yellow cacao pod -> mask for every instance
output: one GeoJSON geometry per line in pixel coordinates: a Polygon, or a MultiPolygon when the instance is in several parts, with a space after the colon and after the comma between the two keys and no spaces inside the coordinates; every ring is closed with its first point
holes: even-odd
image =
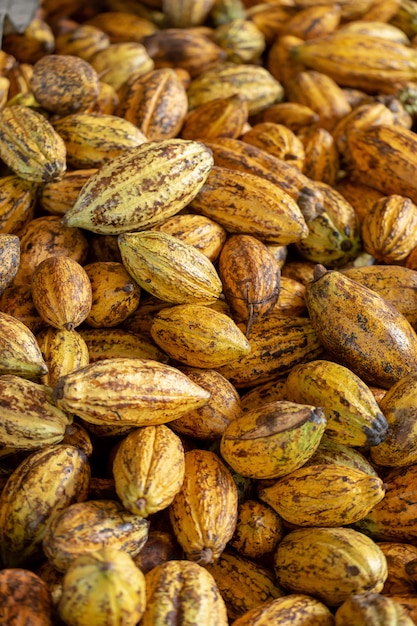
{"type": "Polygon", "coordinates": [[[174,367],[149,359],[123,357],[98,361],[62,377],[54,388],[53,393],[59,405],[76,414],[86,421],[100,425],[140,426],[164,423],[176,418],[187,411],[202,405],[210,398],[209,392],[195,384],[184,374],[174,367]]]}
{"type": "Polygon", "coordinates": [[[201,73],[192,80],[187,91],[190,110],[217,97],[225,97],[238,93],[247,100],[249,116],[255,114],[270,105],[283,99],[283,87],[266,68],[253,64],[237,64],[229,62],[222,62],[201,73]]]}
{"type": "Polygon", "coordinates": [[[366,456],[362,452],[351,446],[335,442],[324,433],[319,445],[315,452],[308,460],[306,465],[331,464],[337,464],[350,469],[359,470],[372,476],[378,476],[378,473],[366,456]]]}
{"type": "Polygon", "coordinates": [[[400,265],[391,265],[375,264],[369,266],[353,267],[342,271],[352,279],[360,283],[378,293],[387,300],[408,319],[413,328],[417,328],[417,273],[413,268],[400,265]]]}
{"type": "Polygon", "coordinates": [[[135,564],[132,557],[127,553],[113,547],[105,547],[88,554],[81,555],[73,561],[65,573],[62,583],[62,593],[58,606],[58,613],[65,623],[76,626],[86,626],[92,623],[98,624],[104,621],[108,624],[123,623],[127,626],[135,626],[141,619],[145,610],[146,601],[145,576],[135,564]]]}
{"type": "Polygon", "coordinates": [[[290,317],[283,315],[270,314],[253,324],[247,336],[250,349],[248,353],[221,367],[219,371],[238,388],[251,388],[261,384],[266,383],[288,374],[295,365],[303,363],[319,357],[323,350],[317,334],[310,320],[306,317],[290,317]]]}
{"type": "Polygon", "coordinates": [[[323,212],[323,196],[321,191],[317,189],[314,182],[306,176],[296,167],[287,162],[272,155],[261,148],[238,139],[221,137],[204,142],[213,151],[214,165],[240,171],[249,174],[253,174],[265,178],[285,192],[295,201],[306,219],[310,219],[323,212]]]}
{"type": "Polygon", "coordinates": [[[215,562],[206,565],[206,569],[212,574],[226,605],[229,620],[236,619],[250,610],[272,599],[281,597],[286,594],[275,582],[273,571],[268,568],[236,554],[229,550],[225,550],[215,562]]]}
{"type": "Polygon", "coordinates": [[[70,257],[59,256],[45,258],[34,270],[32,277],[32,295],[33,301],[41,317],[50,325],[58,329],[72,330],[83,322],[87,317],[92,307],[92,290],[89,278],[82,265],[70,257]]]}
{"type": "Polygon", "coordinates": [[[186,115],[181,131],[181,136],[185,139],[199,139],[203,141],[218,137],[239,137],[242,133],[248,120],[248,109],[246,100],[240,94],[234,94],[227,97],[219,97],[204,103],[198,106],[186,115]]]}
{"type": "Polygon", "coordinates": [[[65,429],[72,420],[69,414],[57,407],[53,401],[51,388],[12,374],[5,374],[0,377],[0,391],[2,399],[0,430],[0,444],[5,447],[11,447],[16,449],[31,450],[50,444],[55,444],[61,442],[65,434],[65,429]]]}
{"type": "Polygon", "coordinates": [[[44,447],[29,454],[13,471],[0,495],[0,516],[1,560],[3,567],[25,567],[37,562],[43,556],[42,542],[49,519],[73,503],[87,499],[91,471],[86,455],[76,447],[62,443],[44,447]],[[65,472],[61,471],[65,465],[65,472]]]}
{"type": "Polygon", "coordinates": [[[191,203],[191,207],[196,211],[220,223],[228,232],[252,235],[264,241],[281,245],[293,243],[305,238],[309,233],[303,216],[297,204],[290,195],[266,179],[253,174],[214,165],[205,182],[191,203]]]}
{"type": "Polygon", "coordinates": [[[231,473],[227,467],[214,452],[197,448],[185,452],[185,471],[184,480],[180,490],[175,496],[169,507],[169,516],[174,533],[188,560],[205,565],[218,559],[234,532],[237,518],[238,498],[237,488],[231,473]]]}
{"type": "Polygon", "coordinates": [[[167,308],[164,308],[154,315],[150,330],[152,337],[156,344],[172,358],[185,365],[193,367],[216,369],[229,363],[250,352],[250,345],[244,334],[232,319],[224,313],[219,312],[201,304],[182,304],[167,308]]]}
{"type": "Polygon", "coordinates": [[[66,149],[64,141],[51,124],[41,113],[23,105],[15,105],[3,108],[0,113],[0,157],[13,172],[25,180],[41,183],[61,177],[66,172],[66,149]]]}
{"type": "Polygon", "coordinates": [[[54,128],[63,140],[66,146],[67,162],[74,169],[100,168],[104,163],[112,161],[116,156],[122,155],[126,151],[145,143],[147,139],[140,129],[132,123],[115,115],[95,112],[80,112],[61,117],[54,122],[54,128]]]}
{"type": "Polygon", "coordinates": [[[381,263],[390,264],[396,264],[404,260],[417,245],[417,207],[411,199],[397,194],[393,194],[376,201],[362,221],[361,232],[364,250],[381,263]]]}
{"type": "Polygon", "coordinates": [[[391,387],[380,401],[379,404],[387,420],[389,430],[385,439],[371,450],[371,458],[374,463],[381,466],[398,467],[417,464],[417,458],[415,454],[415,438],[417,434],[414,429],[415,391],[417,384],[417,374],[411,374],[401,379],[391,387]]]}
{"type": "Polygon", "coordinates": [[[202,215],[195,214],[181,213],[165,220],[161,223],[153,227],[153,230],[162,231],[180,239],[185,242],[194,246],[201,252],[207,256],[212,262],[216,261],[225,242],[227,237],[225,229],[216,222],[202,215]]]}
{"type": "Polygon", "coordinates": [[[329,76],[340,85],[360,89],[386,92],[393,82],[399,83],[417,79],[417,52],[405,44],[370,35],[338,31],[328,35],[303,42],[293,48],[292,57],[295,61],[301,62],[309,68],[323,73],[329,76]]]}
{"type": "Polygon", "coordinates": [[[112,358],[133,358],[150,359],[164,363],[168,363],[169,357],[150,339],[135,332],[127,330],[123,328],[94,328],[82,327],[76,331],[84,341],[87,347],[89,358],[89,363],[93,363],[100,360],[112,358]]]}
{"type": "Polygon", "coordinates": [[[61,32],[55,36],[55,52],[59,55],[73,55],[88,61],[98,50],[106,48],[110,43],[110,39],[107,33],[99,28],[89,23],[82,23],[67,32],[61,32]]]}
{"type": "Polygon", "coordinates": [[[0,177],[0,233],[21,234],[23,230],[34,217],[36,198],[38,188],[37,184],[23,179],[16,175],[13,174],[0,177]]]}
{"type": "Polygon", "coordinates": [[[77,226],[96,233],[114,235],[126,232],[146,229],[177,213],[191,201],[204,183],[213,164],[212,152],[202,144],[198,142],[174,138],[156,142],[146,142],[125,152],[103,166],[84,186],[74,206],[62,218],[64,223],[69,226],[77,226]],[[113,181],[110,189],[106,182],[109,178],[113,181]],[[103,184],[106,191],[103,196],[103,184]]]}
{"type": "Polygon", "coordinates": [[[261,489],[259,493],[260,499],[270,505],[286,522],[299,526],[333,527],[351,524],[363,518],[384,497],[385,493],[382,479],[377,476],[352,468],[336,464],[308,464],[307,466],[296,469],[280,479],[274,484],[261,489]]]}
{"type": "Polygon", "coordinates": [[[328,271],[322,266],[317,266],[315,272],[315,280],[307,285],[306,294],[306,301],[311,321],[319,336],[322,344],[338,362],[348,367],[366,383],[387,388],[401,378],[415,370],[417,353],[417,335],[406,318],[381,296],[337,271],[328,271]]]}
{"type": "Polygon", "coordinates": [[[221,438],[220,451],[223,458],[239,474],[257,479],[276,478],[287,474],[302,466],[315,451],[325,430],[326,422],[323,412],[320,408],[283,401],[278,401],[265,404],[248,411],[231,422],[226,428],[221,438]]]}
{"type": "Polygon", "coordinates": [[[12,374],[31,379],[35,379],[48,373],[48,368],[35,337],[31,330],[21,321],[13,316],[1,311],[0,312],[0,374],[12,374]]]}
{"type": "Polygon", "coordinates": [[[319,120],[318,125],[331,132],[341,118],[342,119],[351,112],[351,107],[348,101],[346,94],[342,88],[328,73],[309,69],[294,74],[286,83],[286,89],[288,93],[288,99],[305,105],[309,107],[319,115],[319,120]]]}
{"type": "Polygon", "coordinates": [[[274,552],[279,542],[284,537],[284,528],[282,518],[268,505],[258,500],[248,498],[239,504],[238,511],[238,518],[234,534],[230,542],[230,546],[236,550],[240,555],[249,559],[257,559],[274,552]]]}
{"type": "Polygon", "coordinates": [[[376,189],[386,195],[394,194],[406,197],[415,203],[417,202],[417,193],[415,181],[416,164],[416,141],[415,134],[410,130],[394,124],[379,124],[360,130],[353,130],[347,133],[347,154],[349,162],[348,168],[351,175],[357,180],[376,189]]]}
{"type": "Polygon", "coordinates": [[[356,375],[349,368],[325,359],[318,359],[293,367],[286,380],[286,393],[289,400],[300,403],[313,404],[322,407],[327,419],[326,434],[331,441],[352,446],[376,446],[384,440],[388,432],[388,423],[370,388],[356,375]]]}
{"type": "Polygon", "coordinates": [[[77,502],[69,505],[52,518],[48,524],[42,542],[44,553],[58,571],[65,572],[79,555],[95,553],[98,546],[104,548],[113,547],[132,556],[136,555],[146,542],[149,528],[149,521],[137,515],[132,514],[125,509],[119,501],[104,499],[100,500],[88,500],[84,502],[77,502]]]}
{"type": "Polygon", "coordinates": [[[411,465],[406,467],[392,468],[388,473],[384,473],[384,482],[386,486],[386,493],[384,498],[363,518],[355,524],[356,528],[378,541],[385,541],[408,542],[414,544],[416,533],[414,521],[417,504],[414,487],[417,471],[417,465],[411,465]]]}
{"type": "Polygon", "coordinates": [[[303,144],[300,138],[290,129],[284,125],[271,122],[259,122],[241,135],[241,139],[246,142],[256,146],[279,159],[286,161],[291,161],[291,165],[303,172],[305,157],[305,153],[303,144]]]}
{"type": "Polygon", "coordinates": [[[233,626],[251,626],[255,623],[260,626],[267,626],[275,621],[283,626],[302,626],[303,621],[307,619],[310,626],[334,626],[334,618],[329,608],[322,602],[311,595],[299,593],[290,593],[282,597],[268,601],[250,610],[233,622],[233,626]]]}
{"type": "Polygon", "coordinates": [[[369,591],[380,592],[387,576],[387,565],[385,556],[376,543],[370,538],[357,530],[342,527],[328,528],[309,527],[290,531],[279,544],[274,559],[276,576],[279,584],[292,593],[310,594],[330,607],[340,605],[353,594],[369,591]],[[303,565],[308,562],[308,569],[303,565]]]}
{"type": "Polygon", "coordinates": [[[174,559],[156,566],[145,575],[146,589],[146,606],[142,621],[143,626],[153,626],[158,623],[163,623],[170,619],[187,621],[210,626],[227,626],[228,621],[225,603],[213,577],[206,569],[197,563],[187,560],[178,560],[174,559]]]}
{"type": "MultiPolygon", "coordinates": [[[[168,67],[163,67],[138,76],[134,74],[123,86],[120,91],[120,100],[115,112],[119,116],[136,125],[150,142],[176,137],[180,132],[186,116],[188,105],[187,94],[184,86],[173,69],[168,67]]],[[[194,139],[196,137],[186,137],[182,138],[194,139]]]]}
{"type": "Polygon", "coordinates": [[[45,183],[39,191],[39,202],[43,209],[48,213],[54,215],[62,216],[74,205],[83,186],[96,171],[96,168],[66,171],[62,178],[45,183]]]}
{"type": "Polygon", "coordinates": [[[89,364],[89,349],[83,337],[75,330],[58,329],[48,326],[35,336],[48,369],[48,372],[42,376],[41,381],[48,386],[53,388],[61,376],[85,366],[89,364]]]}
{"type": "Polygon", "coordinates": [[[353,623],[358,626],[377,626],[381,624],[385,624],[395,626],[411,626],[414,622],[408,614],[405,608],[393,599],[388,596],[373,592],[365,592],[358,594],[354,594],[343,602],[338,608],[335,614],[335,626],[347,626],[353,623]]]}
{"type": "Polygon", "coordinates": [[[140,287],[146,290],[152,295],[164,301],[174,304],[210,304],[218,299],[222,291],[222,283],[214,266],[208,257],[191,245],[167,233],[159,231],[144,231],[137,233],[126,233],[119,235],[118,242],[124,266],[140,287]]]}
{"type": "Polygon", "coordinates": [[[178,433],[199,439],[211,440],[220,437],[229,423],[242,413],[239,394],[233,385],[223,376],[217,370],[200,368],[182,367],[181,369],[191,380],[210,393],[210,398],[204,405],[196,409],[189,411],[179,418],[170,422],[170,427],[178,433]]]}
{"type": "Polygon", "coordinates": [[[161,424],[154,426],[146,426],[135,430],[126,436],[118,447],[113,460],[112,469],[116,492],[126,509],[135,514],[146,517],[168,507],[180,489],[184,478],[185,465],[184,458],[184,449],[180,438],[167,426],[161,424]]]}
{"type": "Polygon", "coordinates": [[[89,60],[89,62],[99,75],[101,81],[112,86],[116,91],[135,73],[145,73],[154,69],[154,61],[149,55],[146,48],[143,43],[132,41],[114,42],[102,49],[97,51],[89,60]]]}

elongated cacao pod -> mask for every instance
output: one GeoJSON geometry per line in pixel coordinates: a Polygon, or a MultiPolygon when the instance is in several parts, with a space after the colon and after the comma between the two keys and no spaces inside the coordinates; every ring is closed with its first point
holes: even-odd
{"type": "Polygon", "coordinates": [[[14,105],[3,108],[0,114],[0,157],[17,175],[26,180],[40,183],[45,182],[61,177],[66,172],[66,150],[64,141],[51,124],[42,114],[29,107],[21,105],[14,105]]]}
{"type": "Polygon", "coordinates": [[[306,294],[306,301],[311,321],[319,336],[322,344],[337,361],[348,367],[368,384],[387,388],[404,376],[416,370],[417,366],[417,335],[405,317],[381,296],[337,271],[328,271],[322,266],[317,266],[315,272],[315,280],[307,285],[306,294]]]}
{"type": "Polygon", "coordinates": [[[99,234],[118,234],[130,231],[143,230],[177,213],[193,199],[204,183],[213,164],[213,159],[210,150],[199,142],[174,138],[155,142],[146,142],[125,152],[101,167],[99,172],[92,176],[82,190],[73,208],[68,211],[62,219],[69,226],[77,226],[99,234]],[[112,185],[108,186],[108,180],[112,180],[112,185]]]}
{"type": "Polygon", "coordinates": [[[48,368],[35,337],[31,330],[22,322],[13,316],[0,311],[0,372],[3,374],[14,374],[25,378],[34,379],[47,373],[48,368]]]}
{"type": "Polygon", "coordinates": [[[264,241],[282,245],[294,243],[307,236],[308,230],[303,216],[296,202],[284,191],[269,181],[256,175],[218,166],[214,166],[199,192],[191,203],[192,209],[218,222],[228,231],[234,233],[243,233],[255,236],[264,241]]]}
{"type": "Polygon", "coordinates": [[[292,53],[293,59],[304,64],[308,67],[332,77],[338,84],[359,89],[385,91],[395,82],[400,83],[417,79],[417,52],[407,45],[379,37],[357,33],[350,33],[341,31],[300,43],[300,45],[294,47],[292,53]]]}
{"type": "Polygon", "coordinates": [[[176,368],[150,359],[124,358],[119,357],[98,361],[62,377],[54,387],[53,395],[59,405],[80,416],[86,421],[101,425],[126,425],[139,426],[163,423],[178,417],[187,411],[205,403],[210,396],[208,392],[197,385],[176,368]]]}
{"type": "Polygon", "coordinates": [[[30,454],[13,472],[7,482],[7,487],[2,490],[0,497],[0,517],[1,559],[3,567],[24,567],[32,564],[43,557],[42,542],[48,521],[52,516],[74,502],[85,500],[88,494],[90,475],[90,468],[86,455],[76,447],[61,443],[53,446],[47,446],[30,454]]]}
{"type": "Polygon", "coordinates": [[[188,559],[203,565],[215,561],[221,554],[233,534],[236,525],[238,505],[238,494],[236,485],[229,470],[215,453],[207,450],[195,449],[185,452],[185,472],[183,485],[169,507],[169,515],[174,532],[188,559]]]}

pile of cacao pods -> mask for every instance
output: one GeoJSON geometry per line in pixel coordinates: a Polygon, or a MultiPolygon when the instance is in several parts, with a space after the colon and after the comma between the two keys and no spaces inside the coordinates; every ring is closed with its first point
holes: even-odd
{"type": "Polygon", "coordinates": [[[0,623],[16,626],[153,626],[171,624],[190,626],[408,626],[417,623],[417,215],[417,2],[413,0],[272,0],[44,0],[24,32],[4,34],[0,56],[0,623]]]}

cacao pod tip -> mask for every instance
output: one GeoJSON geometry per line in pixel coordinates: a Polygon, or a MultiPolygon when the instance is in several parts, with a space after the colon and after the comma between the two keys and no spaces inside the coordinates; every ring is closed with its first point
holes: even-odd
{"type": "Polygon", "coordinates": [[[202,566],[210,565],[213,561],[213,554],[212,549],[207,547],[208,548],[204,548],[200,551],[197,552],[199,553],[189,555],[189,559],[196,562],[197,563],[202,566]]]}
{"type": "Polygon", "coordinates": [[[314,268],[313,275],[313,279],[315,283],[318,280],[328,272],[327,268],[321,264],[317,264],[314,268]]]}

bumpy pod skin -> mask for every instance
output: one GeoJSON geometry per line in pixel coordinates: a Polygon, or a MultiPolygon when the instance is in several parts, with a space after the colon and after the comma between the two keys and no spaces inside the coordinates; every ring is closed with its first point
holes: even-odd
{"type": "Polygon", "coordinates": [[[228,622],[226,606],[224,601],[213,577],[208,570],[198,564],[188,560],[177,560],[173,559],[161,564],[155,567],[145,575],[147,600],[142,622],[143,626],[168,623],[173,620],[191,624],[204,624],[208,626],[227,626],[228,622]]]}
{"type": "Polygon", "coordinates": [[[126,508],[133,513],[146,517],[169,506],[182,485],[185,470],[184,449],[180,438],[167,426],[161,424],[154,426],[148,426],[135,430],[127,435],[120,444],[115,454],[112,466],[116,492],[126,508]]]}
{"type": "Polygon", "coordinates": [[[17,175],[26,180],[41,183],[61,177],[66,172],[66,150],[64,141],[46,118],[40,113],[26,106],[20,105],[13,105],[3,109],[0,114],[0,157],[17,175]]]}
{"type": "Polygon", "coordinates": [[[149,521],[126,510],[118,500],[101,499],[72,503],[50,519],[42,543],[44,553],[58,571],[65,572],[78,556],[83,554],[94,553],[98,548],[113,547],[134,557],[138,553],[146,542],[149,528],[149,521]]]}
{"type": "Polygon", "coordinates": [[[41,381],[48,386],[53,388],[61,376],[85,366],[89,364],[89,352],[87,344],[81,335],[75,330],[58,329],[48,326],[35,336],[48,368],[48,372],[42,376],[41,381]]]}
{"type": "Polygon", "coordinates": [[[417,461],[417,456],[415,451],[417,434],[415,420],[415,396],[417,385],[417,374],[411,374],[399,380],[391,387],[380,401],[381,409],[386,417],[389,428],[388,436],[379,445],[371,450],[371,460],[378,465],[392,467],[401,467],[409,465],[414,465],[417,461]]]}
{"type": "Polygon", "coordinates": [[[218,299],[222,291],[222,283],[212,262],[201,252],[193,246],[170,234],[158,231],[144,231],[137,233],[127,233],[119,235],[118,242],[124,266],[139,286],[161,300],[175,304],[197,303],[204,304],[211,304],[218,299]]]}
{"type": "Polygon", "coordinates": [[[56,131],[62,138],[66,147],[67,163],[74,169],[98,168],[126,151],[145,143],[147,139],[137,126],[127,120],[111,114],[87,112],[71,113],[54,121],[54,127],[56,131]]]}
{"type": "Polygon", "coordinates": [[[322,266],[316,266],[315,279],[306,286],[306,301],[310,318],[324,347],[335,360],[348,367],[368,384],[388,388],[399,379],[417,369],[417,335],[405,317],[381,296],[337,271],[328,271],[322,266]]]}
{"type": "Polygon", "coordinates": [[[417,74],[417,54],[415,50],[403,44],[380,37],[341,31],[303,42],[293,48],[292,53],[293,59],[304,64],[309,68],[323,73],[331,77],[340,85],[361,89],[386,91],[394,82],[403,82],[416,80],[417,74]]]}
{"type": "Polygon", "coordinates": [[[86,454],[74,446],[61,443],[36,450],[23,460],[10,476],[7,482],[7,488],[3,489],[0,498],[0,523],[1,560],[4,567],[23,567],[30,566],[42,557],[42,542],[49,519],[70,504],[87,499],[90,477],[90,468],[86,454]]]}
{"type": "Polygon", "coordinates": [[[415,525],[417,502],[415,495],[415,482],[417,474],[417,465],[412,465],[404,467],[395,467],[383,476],[386,487],[386,493],[384,498],[363,518],[355,524],[356,528],[370,536],[377,541],[394,541],[414,544],[417,535],[415,525]]]}
{"type": "Polygon", "coordinates": [[[347,150],[348,168],[352,176],[361,183],[369,185],[386,195],[395,194],[409,198],[417,204],[416,171],[417,171],[416,150],[417,140],[414,133],[409,129],[393,124],[380,124],[357,130],[353,130],[347,133],[347,150]]]}
{"type": "Polygon", "coordinates": [[[243,332],[229,315],[199,304],[183,304],[165,308],[154,315],[151,327],[151,335],[156,344],[172,358],[188,366],[206,368],[217,368],[234,361],[250,352],[250,344],[243,332]]]}
{"type": "Polygon", "coordinates": [[[388,596],[373,592],[365,592],[358,594],[354,594],[345,600],[343,604],[339,606],[335,614],[335,626],[348,626],[353,623],[357,626],[378,626],[381,624],[388,624],[392,626],[411,626],[415,623],[408,614],[405,608],[398,602],[388,596]]]}
{"type": "Polygon", "coordinates": [[[64,576],[62,583],[62,593],[58,606],[59,615],[66,623],[76,626],[87,626],[91,624],[123,624],[127,626],[135,626],[140,620],[144,613],[146,601],[145,576],[135,564],[131,556],[116,548],[106,547],[89,554],[81,555],[70,565],[64,576]]]}
{"type": "Polygon", "coordinates": [[[325,429],[326,421],[323,411],[319,408],[286,401],[278,401],[268,403],[248,411],[231,422],[223,433],[220,444],[220,450],[223,458],[237,473],[251,478],[262,479],[278,478],[287,474],[303,465],[314,452],[319,444],[325,429]]]}
{"type": "Polygon", "coordinates": [[[253,608],[233,622],[233,626],[251,626],[255,624],[258,626],[268,626],[272,623],[276,623],[284,626],[297,626],[307,619],[310,626],[334,626],[334,617],[329,608],[322,602],[310,595],[294,593],[289,593],[283,597],[272,600],[253,608]]]}
{"type": "Polygon", "coordinates": [[[384,497],[385,493],[382,479],[374,475],[352,468],[340,465],[318,464],[299,468],[281,478],[274,484],[261,490],[258,497],[268,504],[284,519],[291,524],[299,526],[312,526],[331,527],[351,524],[363,518],[384,497]]]}
{"type": "Polygon", "coordinates": [[[48,368],[38,344],[34,335],[27,325],[15,317],[4,312],[0,311],[0,373],[17,375],[25,378],[34,379],[40,376],[47,374],[48,368]]]}
{"type": "Polygon", "coordinates": [[[220,555],[233,534],[237,520],[238,494],[236,485],[230,471],[215,453],[207,450],[193,449],[185,453],[185,474],[182,486],[169,507],[169,514],[173,530],[178,541],[189,560],[204,565],[216,560],[220,555]]]}
{"type": "Polygon", "coordinates": [[[230,550],[225,550],[214,563],[206,565],[207,570],[212,574],[226,604],[229,620],[236,619],[250,610],[270,600],[283,596],[285,592],[275,583],[273,571],[261,565],[230,550]]]}
{"type": "Polygon", "coordinates": [[[344,274],[367,287],[378,293],[387,300],[407,318],[413,328],[417,329],[417,272],[410,267],[399,265],[384,265],[376,264],[374,265],[350,268],[343,270],[344,274]]]}
{"type": "Polygon", "coordinates": [[[212,152],[201,143],[174,138],[155,142],[147,142],[120,155],[101,167],[99,172],[92,176],[84,187],[73,208],[69,210],[63,218],[64,223],[70,226],[77,226],[95,233],[116,235],[121,233],[146,229],[177,213],[193,199],[204,183],[213,165],[212,152]]]}
{"type": "Polygon", "coordinates": [[[246,235],[233,235],[225,242],[219,257],[219,274],[222,281],[224,294],[236,322],[246,323],[247,332],[257,318],[268,314],[277,303],[280,292],[280,267],[266,245],[256,238],[246,235]]]}
{"type": "Polygon", "coordinates": [[[220,223],[228,232],[252,235],[264,241],[281,245],[285,245],[299,241],[308,236],[308,228],[301,211],[293,198],[286,192],[265,178],[220,166],[214,166],[201,189],[191,203],[192,209],[220,223]]]}
{"type": "Polygon", "coordinates": [[[43,260],[35,269],[32,276],[32,295],[33,301],[41,317],[54,328],[71,330],[80,325],[87,317],[92,307],[92,292],[91,283],[87,274],[82,265],[70,257],[62,256],[52,256],[43,260]]]}
{"type": "Polygon", "coordinates": [[[99,425],[136,426],[153,425],[167,422],[178,417],[187,411],[202,405],[209,399],[210,393],[194,383],[184,374],[174,367],[149,359],[119,357],[98,361],[65,376],[60,379],[54,388],[53,395],[59,405],[76,414],[86,421],[99,425]]]}
{"type": "Polygon", "coordinates": [[[334,442],[351,446],[375,446],[381,443],[388,434],[388,423],[377,402],[374,395],[367,385],[355,374],[349,368],[325,359],[318,359],[293,367],[286,380],[286,390],[287,398],[294,402],[315,404],[322,407],[327,419],[326,436],[334,442]]]}
{"type": "Polygon", "coordinates": [[[0,377],[0,393],[2,400],[0,411],[0,444],[5,447],[9,447],[24,450],[33,450],[42,446],[61,442],[65,434],[66,427],[71,423],[72,417],[65,411],[57,407],[52,398],[52,390],[48,387],[12,374],[5,374],[0,377]]]}
{"type": "Polygon", "coordinates": [[[380,592],[387,576],[387,565],[385,556],[376,543],[366,535],[351,528],[338,527],[332,528],[326,527],[322,528],[310,527],[290,531],[279,544],[274,559],[278,583],[293,593],[311,594],[329,606],[338,606],[354,593],[369,591],[380,592]]]}

